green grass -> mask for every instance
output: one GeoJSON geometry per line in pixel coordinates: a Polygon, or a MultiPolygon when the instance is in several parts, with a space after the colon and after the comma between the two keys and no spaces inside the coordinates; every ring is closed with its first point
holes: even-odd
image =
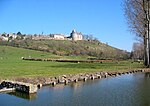
{"type": "Polygon", "coordinates": [[[50,53],[38,51],[30,50],[19,48],[12,47],[6,46],[0,46],[0,78],[5,78],[24,77],[29,77],[48,76],[56,76],[64,74],[69,74],[86,73],[90,72],[107,71],[117,71],[130,70],[140,68],[141,68],[144,66],[140,63],[132,63],[129,61],[122,61],[118,64],[114,62],[102,63],[73,63],[51,62],[31,61],[26,61],[21,59],[21,57],[25,57],[44,58],[52,58],[79,59],[86,59],[87,57],[78,56],[76,57],[71,56],[67,57],[68,56],[65,57],[57,56],[50,53]]]}
{"type": "MultiPolygon", "coordinates": [[[[24,48],[28,48],[33,50],[46,51],[50,52],[56,55],[65,56],[80,56],[78,55],[85,56],[91,56],[97,58],[105,59],[107,58],[112,59],[116,58],[121,59],[128,58],[129,54],[129,53],[124,51],[110,46],[106,44],[102,43],[98,41],[89,41],[83,40],[79,41],[65,40],[37,40],[27,39],[25,40],[15,40],[11,42],[7,42],[7,45],[10,45],[16,47],[24,48]]],[[[6,42],[0,42],[1,45],[5,45],[6,42]]]]}

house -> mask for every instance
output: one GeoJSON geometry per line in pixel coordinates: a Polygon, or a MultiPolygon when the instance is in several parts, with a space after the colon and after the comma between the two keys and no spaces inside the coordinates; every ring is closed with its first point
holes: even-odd
{"type": "Polygon", "coordinates": [[[9,37],[1,36],[0,37],[3,41],[8,41],[9,39],[9,37]]]}
{"type": "MultiPolygon", "coordinates": [[[[71,31],[73,32],[71,32],[69,37],[67,37],[63,34],[56,34],[42,35],[36,35],[38,34],[31,35],[23,36],[24,39],[29,38],[33,39],[34,40],[72,40],[76,41],[79,40],[83,40],[83,37],[82,33],[79,33],[74,30],[71,31]]],[[[11,34],[6,34],[0,35],[0,38],[5,41],[17,39],[16,38],[20,36],[14,33],[11,34]]]]}
{"type": "Polygon", "coordinates": [[[4,33],[5,34],[1,34],[0,37],[3,41],[13,40],[17,38],[17,35],[13,33],[14,34],[10,33],[12,34],[8,34],[4,33]]]}
{"type": "Polygon", "coordinates": [[[39,35],[35,36],[29,35],[33,37],[30,37],[34,40],[49,40],[54,39],[48,36],[41,36],[39,35]]]}
{"type": "Polygon", "coordinates": [[[64,40],[65,38],[66,37],[62,34],[53,34],[53,38],[56,40],[64,40]]]}
{"type": "Polygon", "coordinates": [[[12,33],[14,34],[9,34],[9,37],[13,38],[11,39],[13,40],[17,38],[17,34],[12,33]]]}

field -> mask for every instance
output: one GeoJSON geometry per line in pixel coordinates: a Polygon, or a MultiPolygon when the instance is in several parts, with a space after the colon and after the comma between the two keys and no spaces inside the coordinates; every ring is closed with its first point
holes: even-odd
{"type": "Polygon", "coordinates": [[[66,74],[89,73],[88,72],[108,71],[116,71],[131,70],[140,68],[144,67],[142,63],[136,63],[138,62],[131,63],[131,61],[120,61],[119,64],[115,62],[99,63],[72,63],[66,62],[68,63],[56,62],[28,61],[22,60],[22,57],[44,58],[63,59],[85,59],[88,57],[82,56],[74,56],[64,57],[55,55],[50,53],[39,51],[25,49],[7,46],[0,46],[0,78],[2,79],[6,78],[23,77],[27,77],[50,76],[56,76],[66,74]]]}

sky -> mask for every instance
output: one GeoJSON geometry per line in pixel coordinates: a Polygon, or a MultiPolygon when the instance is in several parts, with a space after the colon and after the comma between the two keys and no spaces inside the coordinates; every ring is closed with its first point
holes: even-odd
{"type": "Polygon", "coordinates": [[[83,34],[92,35],[100,41],[104,43],[106,43],[114,47],[125,50],[130,51],[132,50],[132,46],[135,41],[135,36],[130,33],[126,21],[122,5],[123,0],[0,0],[0,33],[16,33],[20,31],[23,34],[41,34],[42,32],[45,34],[50,34],[59,33],[69,35],[74,28],[77,32],[82,32],[83,34]]]}

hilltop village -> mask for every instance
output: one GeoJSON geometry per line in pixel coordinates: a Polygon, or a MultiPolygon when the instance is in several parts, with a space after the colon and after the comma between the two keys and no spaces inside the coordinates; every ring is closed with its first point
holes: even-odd
{"type": "Polygon", "coordinates": [[[21,32],[10,34],[8,34],[4,33],[0,35],[0,45],[7,46],[11,46],[19,48],[23,48],[28,49],[40,51],[49,52],[55,55],[60,56],[89,56],[93,58],[100,59],[118,59],[127,58],[129,57],[129,53],[123,50],[122,50],[112,47],[97,40],[91,35],[83,35],[80,31],[80,33],[74,30],[72,30],[70,34],[71,35],[59,34],[50,34],[46,35],[42,33],[43,34],[32,34],[34,35],[21,34],[21,32]]]}
{"type": "Polygon", "coordinates": [[[56,34],[42,35],[44,34],[40,35],[35,34],[33,35],[29,34],[29,35],[24,34],[23,36],[19,31],[16,35],[16,33],[8,33],[10,34],[6,33],[0,34],[0,39],[4,41],[9,41],[17,39],[25,39],[30,38],[34,40],[72,40],[76,41],[79,40],[83,40],[83,35],[80,31],[80,33],[75,31],[76,30],[71,30],[73,31],[69,34],[71,35],[67,37],[66,35],[62,34],[56,34]]]}

